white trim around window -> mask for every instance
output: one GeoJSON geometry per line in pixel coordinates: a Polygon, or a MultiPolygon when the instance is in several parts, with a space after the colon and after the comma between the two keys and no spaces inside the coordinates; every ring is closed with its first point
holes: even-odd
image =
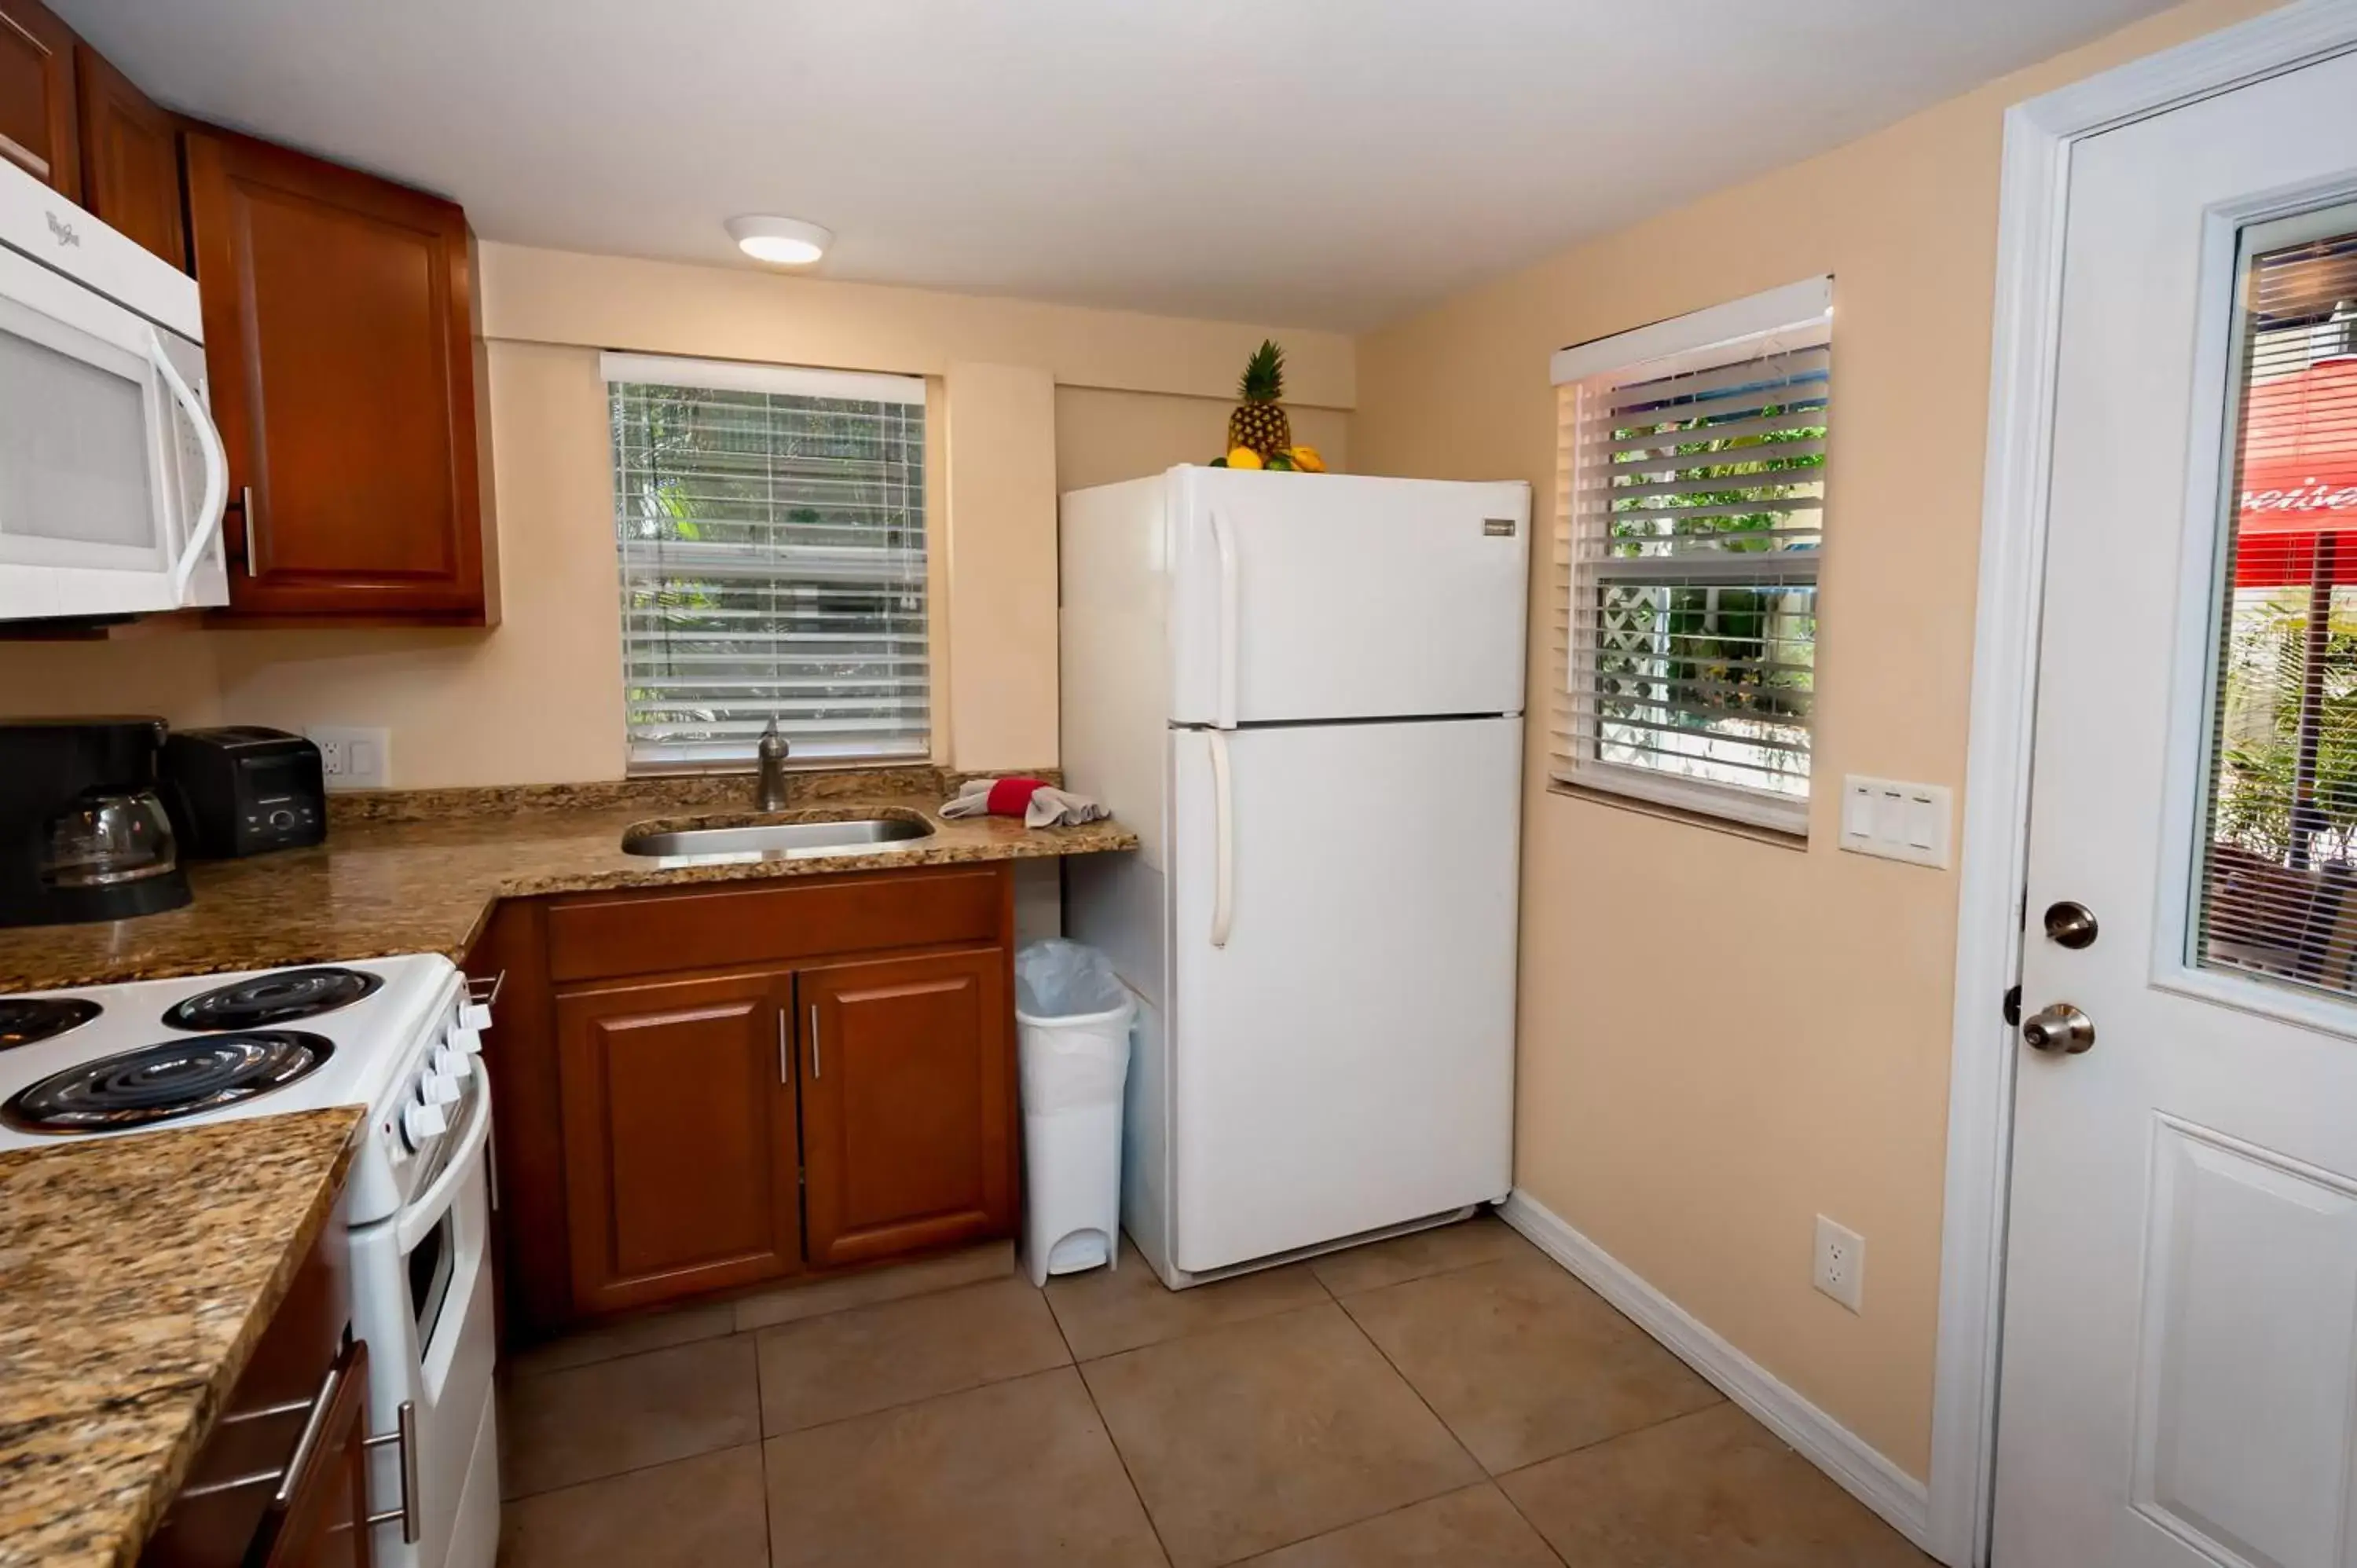
{"type": "Polygon", "coordinates": [[[1795,836],[1808,830],[1817,590],[1832,401],[1831,277],[1818,277],[1558,351],[1553,362],[1559,397],[1555,657],[1559,689],[1549,773],[1555,782],[1795,836]]]}

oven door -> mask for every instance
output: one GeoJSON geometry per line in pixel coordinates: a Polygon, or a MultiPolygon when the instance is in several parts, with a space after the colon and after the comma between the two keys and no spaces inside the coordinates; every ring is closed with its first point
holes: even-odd
{"type": "Polygon", "coordinates": [[[402,1432],[406,1403],[409,1453],[397,1443],[379,1445],[371,1466],[371,1503],[380,1515],[404,1509],[408,1517],[379,1524],[372,1542],[374,1562],[382,1568],[490,1568],[496,1551],[496,1440],[490,1415],[495,1349],[491,1274],[489,1259],[488,1143],[491,1106],[483,1073],[470,1074],[447,1156],[426,1186],[395,1215],[353,1232],[354,1326],[370,1344],[371,1431],[383,1435],[402,1432]]]}
{"type": "Polygon", "coordinates": [[[0,618],[128,615],[227,603],[220,527],[227,495],[227,459],[205,402],[203,349],[60,274],[0,246],[0,618]]]}

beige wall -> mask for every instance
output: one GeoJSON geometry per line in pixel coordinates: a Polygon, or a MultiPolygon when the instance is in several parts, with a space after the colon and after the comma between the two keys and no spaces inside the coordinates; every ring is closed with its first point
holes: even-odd
{"type": "MultiPolygon", "coordinates": [[[[1534,650],[1525,832],[1516,1182],[1533,1197],[1912,1474],[1928,1469],[1956,886],[1953,875],[1837,852],[1835,782],[1845,771],[1961,784],[1964,760],[2003,109],[2013,102],[2265,8],[2241,0],[2201,0],[1918,115],[1854,144],[1559,255],[1361,340],[1351,455],[1364,472],[1525,478],[1551,497],[1555,416],[1547,360],[1555,349],[1824,273],[1835,274],[1837,429],[1831,450],[1813,843],[1798,852],[1549,791],[1542,769],[1555,674],[1534,650]],[[1813,1215],[1822,1211],[1867,1237],[1864,1314],[1856,1316],[1810,1289],[1813,1215]]],[[[1534,590],[1534,627],[1550,624],[1544,585],[1534,590]]]]}
{"type": "Polygon", "coordinates": [[[1055,762],[1054,540],[1056,490],[1216,456],[1236,374],[1264,335],[1281,338],[1303,436],[1339,448],[1354,383],[1354,345],[1340,334],[1201,321],[487,244],[480,247],[504,621],[495,631],[210,632],[158,634],[107,645],[0,643],[0,713],[156,712],[178,723],[349,724],[390,728],[393,782],[406,787],[619,778],[624,760],[608,425],[597,351],[608,348],[926,374],[945,407],[936,532],[936,704],[943,760],[981,768],[1055,762]],[[1060,440],[1058,420],[1074,419],[1074,445],[1060,440]]]}

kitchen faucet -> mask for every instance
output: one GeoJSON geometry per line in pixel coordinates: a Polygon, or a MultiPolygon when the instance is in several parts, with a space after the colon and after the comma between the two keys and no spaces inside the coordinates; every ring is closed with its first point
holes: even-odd
{"type": "Polygon", "coordinates": [[[787,803],[787,788],[783,766],[791,751],[790,741],[779,732],[776,719],[772,717],[759,739],[757,749],[759,763],[755,799],[756,811],[780,811],[787,803]]]}

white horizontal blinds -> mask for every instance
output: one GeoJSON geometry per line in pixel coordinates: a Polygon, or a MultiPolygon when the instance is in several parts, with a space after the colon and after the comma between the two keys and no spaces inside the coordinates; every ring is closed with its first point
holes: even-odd
{"type": "Polygon", "coordinates": [[[924,383],[918,379],[608,355],[630,762],[636,768],[726,763],[751,758],[762,729],[774,718],[798,757],[917,757],[930,751],[924,383]]]}
{"type": "Polygon", "coordinates": [[[1831,400],[1829,328],[1825,317],[1592,373],[1562,392],[1566,522],[1559,576],[1566,680],[1554,773],[1558,779],[1789,831],[1805,831],[1810,779],[1817,593],[1831,400]]]}
{"type": "Polygon", "coordinates": [[[2245,235],[2227,517],[2231,543],[2223,557],[2210,785],[2193,953],[2206,966],[2255,972],[2346,994],[2357,994],[2357,208],[2345,208],[2245,235]]]}

